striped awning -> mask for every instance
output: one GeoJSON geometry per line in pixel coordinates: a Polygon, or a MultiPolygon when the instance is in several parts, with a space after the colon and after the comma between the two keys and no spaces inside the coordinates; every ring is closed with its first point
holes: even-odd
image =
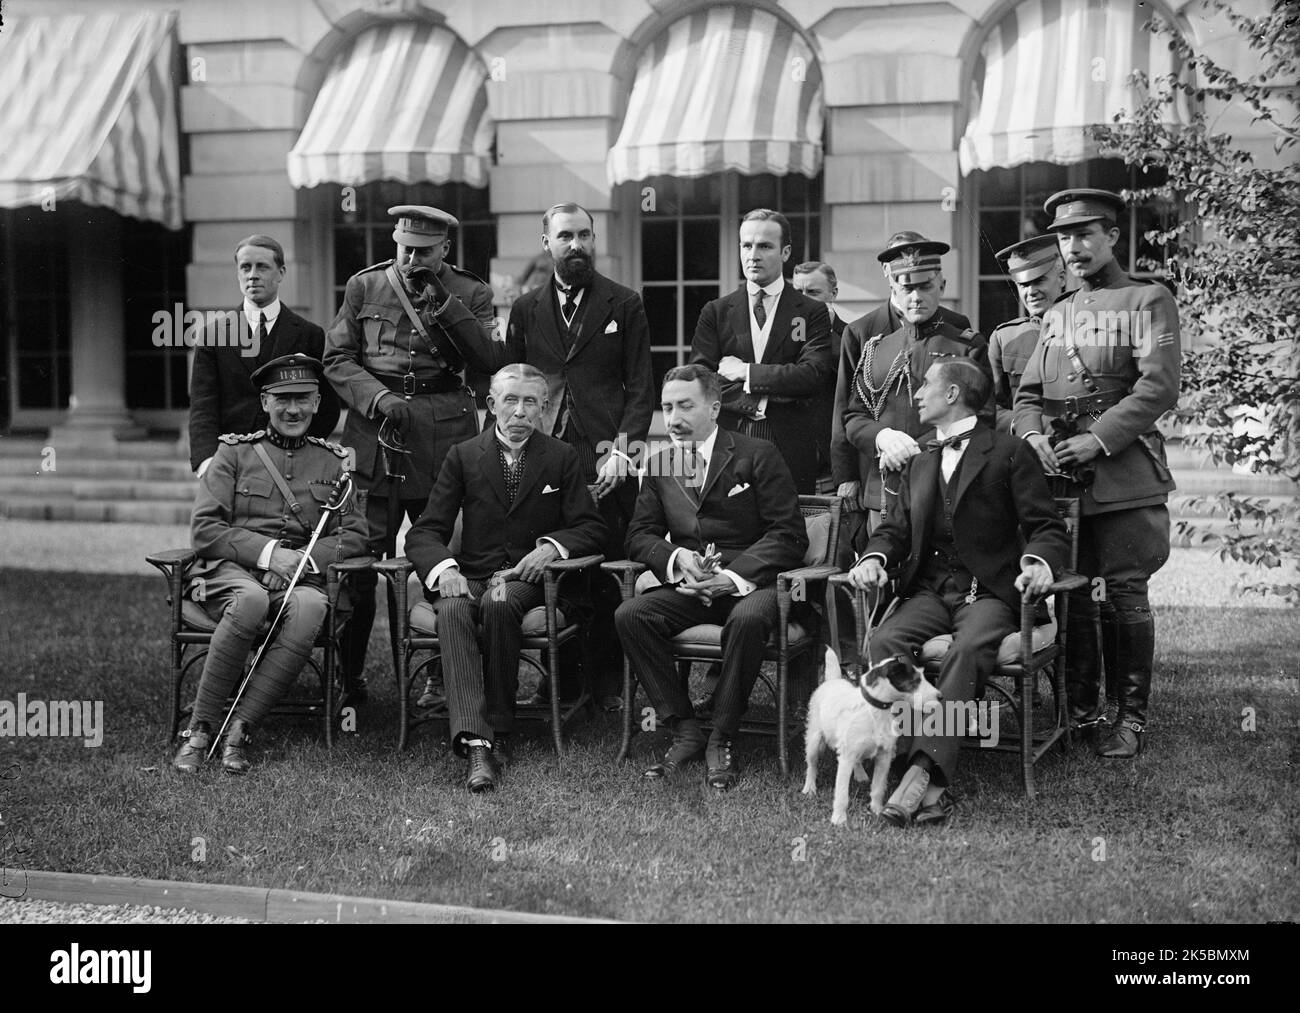
{"type": "Polygon", "coordinates": [[[1100,155],[1096,144],[1087,135],[1086,127],[1111,123],[1116,112],[1134,112],[1143,97],[1127,80],[1134,70],[1144,71],[1149,79],[1173,72],[1178,64],[1166,41],[1143,29],[1152,8],[1135,0],[1023,0],[1004,16],[988,35],[975,68],[972,113],[959,150],[961,173],[1040,161],[1068,165],[1100,155]]]}
{"type": "Polygon", "coordinates": [[[404,22],[372,28],[358,35],[333,61],[300,136],[288,156],[288,175],[294,187],[312,187],[326,182],[359,185],[381,180],[442,183],[463,182],[476,187],[487,186],[493,134],[485,87],[486,67],[451,31],[427,24],[404,22]]]}
{"type": "Polygon", "coordinates": [[[822,165],[823,93],[820,67],[806,42],[789,24],[767,12],[746,7],[706,8],[673,23],[653,41],[639,59],[621,133],[607,157],[607,175],[612,184],[659,175],[695,177],[728,170],[749,174],[818,174],[822,165]]]}
{"type": "Polygon", "coordinates": [[[175,14],[169,13],[110,13],[90,15],[28,16],[14,11],[0,33],[0,207],[14,208],[70,200],[113,209],[121,215],[158,222],[174,230],[182,226],[178,120],[173,76],[175,14]]]}

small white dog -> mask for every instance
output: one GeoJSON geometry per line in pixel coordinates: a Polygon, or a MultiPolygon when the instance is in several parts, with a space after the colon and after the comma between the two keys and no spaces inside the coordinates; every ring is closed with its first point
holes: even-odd
{"type": "Polygon", "coordinates": [[[806,731],[806,778],[802,793],[815,796],[817,767],[824,743],[839,754],[831,823],[838,825],[846,823],[851,773],[859,782],[868,780],[863,761],[874,756],[874,771],[871,779],[870,808],[875,815],[882,811],[888,771],[893,758],[901,728],[893,707],[897,703],[923,710],[942,700],[940,693],[909,660],[899,655],[880,661],[863,673],[858,688],[843,677],[834,652],[827,648],[824,680],[810,699],[806,731]]]}

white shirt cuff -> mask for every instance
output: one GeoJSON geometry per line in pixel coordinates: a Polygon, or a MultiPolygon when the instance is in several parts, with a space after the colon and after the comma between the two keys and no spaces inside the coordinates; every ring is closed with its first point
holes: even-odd
{"type": "Polygon", "coordinates": [[[757,585],[745,579],[729,569],[724,569],[719,572],[731,579],[736,586],[736,592],[737,596],[743,597],[749,594],[755,590],[757,585]]]}
{"type": "Polygon", "coordinates": [[[1099,435],[1094,432],[1090,432],[1098,442],[1106,456],[1112,456],[1110,451],[1101,439],[1099,435]]]}
{"type": "Polygon", "coordinates": [[[425,581],[425,587],[430,590],[437,590],[439,578],[444,571],[450,567],[458,565],[453,558],[449,558],[437,564],[433,567],[425,581]]]}
{"type": "Polygon", "coordinates": [[[871,552],[864,555],[857,559],[854,565],[860,565],[868,559],[870,558],[874,558],[878,559],[883,567],[887,565],[887,559],[884,554],[877,552],[871,552]]]}
{"type": "Polygon", "coordinates": [[[1055,581],[1055,576],[1052,572],[1050,565],[1040,557],[1030,554],[1023,554],[1020,560],[1020,564],[1022,569],[1030,563],[1039,563],[1046,567],[1055,581]]]}
{"type": "Polygon", "coordinates": [[[570,555],[569,551],[561,544],[553,538],[547,536],[543,536],[537,540],[537,547],[539,547],[544,543],[548,543],[554,546],[559,553],[561,559],[568,559],[570,555]]]}
{"type": "Polygon", "coordinates": [[[270,540],[265,545],[258,557],[256,567],[262,570],[268,570],[274,550],[279,544],[277,540],[270,540]]]}
{"type": "Polygon", "coordinates": [[[752,393],[750,386],[750,365],[746,363],[745,368],[743,390],[746,394],[752,393]]]}
{"type": "Polygon", "coordinates": [[[196,473],[197,478],[201,479],[206,471],[210,466],[213,459],[212,457],[207,457],[199,466],[196,473]]]}
{"type": "Polygon", "coordinates": [[[676,547],[670,556],[666,569],[666,583],[675,583],[682,579],[680,575],[677,571],[676,561],[679,554],[684,551],[688,551],[683,547],[676,547]]]}

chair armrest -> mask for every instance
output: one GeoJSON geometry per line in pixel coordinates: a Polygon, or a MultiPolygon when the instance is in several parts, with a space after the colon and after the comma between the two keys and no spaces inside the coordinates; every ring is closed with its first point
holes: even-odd
{"type": "Polygon", "coordinates": [[[196,552],[191,548],[175,548],[147,555],[146,561],[162,570],[174,566],[186,566],[196,558],[196,552]]]}
{"type": "Polygon", "coordinates": [[[624,601],[628,600],[635,596],[635,582],[637,577],[648,568],[646,564],[636,561],[624,559],[622,560],[605,561],[600,564],[602,571],[612,576],[619,582],[620,592],[624,601]]]}
{"type": "Polygon", "coordinates": [[[371,564],[373,569],[390,580],[397,580],[404,581],[414,570],[414,564],[404,556],[376,561],[371,564]]]}
{"type": "Polygon", "coordinates": [[[594,554],[578,557],[573,557],[566,559],[557,559],[547,564],[545,570],[559,574],[583,570],[604,560],[603,555],[594,554]]]}
{"type": "Polygon", "coordinates": [[[807,581],[822,580],[841,573],[839,567],[827,564],[806,566],[792,570],[781,572],[777,578],[778,584],[789,583],[801,579],[807,581]]]}
{"type": "Polygon", "coordinates": [[[366,555],[350,557],[329,564],[329,569],[341,574],[362,572],[372,569],[376,562],[375,557],[366,555]]]}

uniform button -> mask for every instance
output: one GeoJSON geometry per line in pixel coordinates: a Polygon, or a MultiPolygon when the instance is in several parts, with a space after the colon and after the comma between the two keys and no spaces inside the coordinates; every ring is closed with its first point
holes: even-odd
{"type": "Polygon", "coordinates": [[[293,457],[293,451],[289,450],[290,451],[286,451],[286,455],[289,459],[293,457]]]}
{"type": "Polygon", "coordinates": [[[1072,382],[1076,380],[1077,376],[1075,372],[1069,372],[1066,377],[1067,381],[1072,382]]]}

